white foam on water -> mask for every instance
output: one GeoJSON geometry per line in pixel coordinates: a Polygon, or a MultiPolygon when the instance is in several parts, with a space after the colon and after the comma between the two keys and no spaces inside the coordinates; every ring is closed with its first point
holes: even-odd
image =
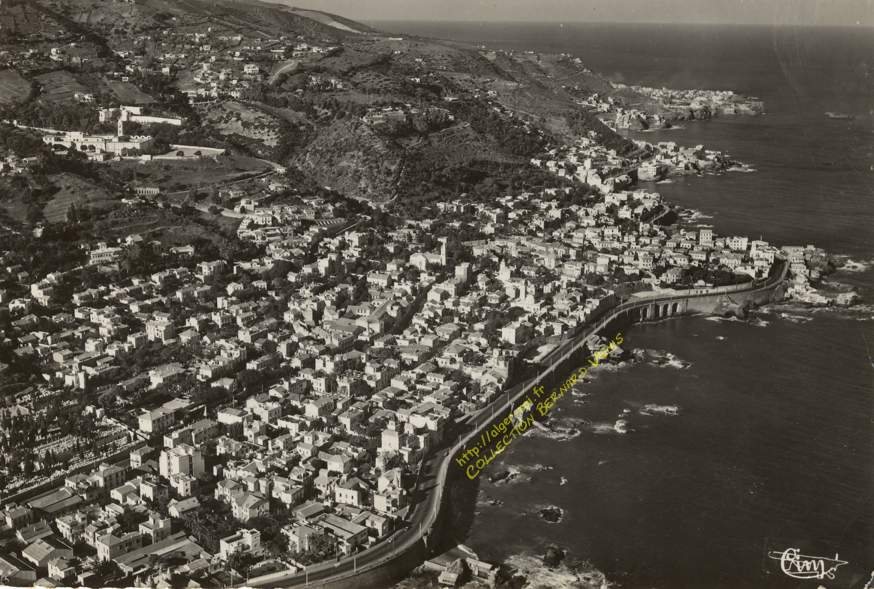
{"type": "Polygon", "coordinates": [[[586,589],[591,588],[610,589],[616,586],[607,579],[604,573],[589,565],[575,566],[572,570],[565,561],[553,568],[546,566],[541,557],[526,554],[517,554],[506,558],[505,563],[525,579],[522,589],[548,588],[553,589],[586,589]]]}

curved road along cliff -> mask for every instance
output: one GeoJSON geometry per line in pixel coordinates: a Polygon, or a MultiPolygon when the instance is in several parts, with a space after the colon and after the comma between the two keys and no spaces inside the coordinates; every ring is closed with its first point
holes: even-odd
{"type": "Polygon", "coordinates": [[[584,349],[586,339],[600,332],[617,319],[636,321],[671,317],[691,312],[700,313],[713,312],[713,306],[728,300],[736,306],[740,300],[759,304],[781,297],[783,293],[773,294],[784,284],[789,266],[784,260],[781,270],[766,280],[734,286],[692,290],[682,294],[659,297],[638,298],[624,302],[606,311],[594,324],[584,327],[576,337],[564,343],[548,356],[548,366],[535,377],[510,389],[476,414],[469,422],[470,430],[451,447],[432,454],[426,459],[420,472],[416,493],[425,496],[414,505],[407,526],[369,549],[335,562],[324,562],[309,567],[303,572],[280,572],[249,579],[242,587],[279,587],[302,586],[325,587],[364,587],[390,584],[393,578],[391,570],[383,579],[375,572],[393,563],[398,570],[394,577],[416,565],[408,566],[413,561],[419,563],[428,555],[428,546],[442,509],[444,492],[453,458],[461,452],[498,416],[504,417],[532,387],[547,381],[560,366],[584,349]],[[652,313],[656,307],[663,310],[652,313]]]}

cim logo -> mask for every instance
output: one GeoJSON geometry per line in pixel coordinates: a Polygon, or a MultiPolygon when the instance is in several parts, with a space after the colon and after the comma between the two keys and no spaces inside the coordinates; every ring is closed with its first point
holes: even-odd
{"type": "Polygon", "coordinates": [[[783,573],[790,577],[797,579],[826,579],[834,580],[836,572],[839,567],[848,563],[839,559],[837,552],[834,558],[802,555],[799,548],[788,548],[782,551],[771,551],[767,554],[771,559],[778,560],[783,573]]]}

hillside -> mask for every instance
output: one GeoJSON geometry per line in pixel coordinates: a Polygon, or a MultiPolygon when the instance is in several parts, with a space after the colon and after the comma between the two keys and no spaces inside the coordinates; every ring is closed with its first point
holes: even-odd
{"type": "Polygon", "coordinates": [[[497,52],[456,43],[408,36],[391,36],[336,15],[249,0],[137,0],[130,2],[95,0],[16,0],[0,4],[0,49],[28,47],[37,53],[51,49],[50,60],[30,58],[4,64],[7,79],[36,84],[36,92],[4,113],[34,124],[70,110],[85,114],[65,117],[74,120],[88,116],[81,97],[91,95],[101,104],[145,104],[184,116],[187,123],[171,137],[177,141],[225,148],[291,166],[315,183],[354,197],[375,200],[450,196],[527,165],[529,158],[586,133],[622,153],[634,146],[598,121],[578,100],[588,94],[613,92],[609,84],[569,56],[497,52]],[[220,88],[232,94],[232,110],[212,98],[220,88]],[[241,73],[243,64],[259,71],[256,75],[241,73]]]}

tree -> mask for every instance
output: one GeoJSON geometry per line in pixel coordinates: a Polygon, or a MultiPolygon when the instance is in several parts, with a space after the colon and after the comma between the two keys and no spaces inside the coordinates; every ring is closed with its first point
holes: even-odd
{"type": "Polygon", "coordinates": [[[322,535],[311,535],[309,538],[309,549],[302,553],[296,554],[296,559],[303,564],[309,564],[326,560],[334,556],[337,552],[336,542],[327,534],[322,535]]]}
{"type": "Polygon", "coordinates": [[[228,567],[233,570],[237,571],[242,577],[248,577],[249,571],[256,561],[255,557],[251,553],[245,552],[235,552],[228,560],[228,567]]]}
{"type": "Polygon", "coordinates": [[[51,449],[46,451],[43,457],[43,471],[51,471],[57,460],[54,454],[51,449]]]}
{"type": "Polygon", "coordinates": [[[106,409],[110,409],[116,404],[117,394],[116,390],[111,389],[102,393],[98,398],[98,403],[102,408],[106,409]]]}
{"type": "Polygon", "coordinates": [[[95,549],[90,545],[83,539],[79,539],[74,543],[73,548],[74,555],[77,557],[85,557],[95,555],[96,553],[95,549]]]}
{"type": "Polygon", "coordinates": [[[121,526],[122,530],[126,532],[135,531],[138,529],[139,524],[146,520],[147,516],[144,514],[132,512],[126,512],[116,516],[117,523],[121,526]]]}
{"type": "Polygon", "coordinates": [[[68,209],[66,214],[66,218],[67,222],[72,223],[76,223],[79,221],[79,217],[78,210],[75,204],[71,204],[68,209]]]}
{"type": "Polygon", "coordinates": [[[27,213],[27,220],[30,224],[34,225],[42,221],[43,221],[43,214],[41,208],[35,203],[32,201],[28,204],[27,213]]]}
{"type": "Polygon", "coordinates": [[[263,374],[257,371],[245,369],[238,373],[236,380],[238,385],[242,389],[244,390],[252,388],[264,382],[263,374]]]}
{"type": "Polygon", "coordinates": [[[201,507],[194,512],[186,513],[183,517],[184,524],[191,534],[195,536],[205,549],[213,553],[219,551],[219,540],[234,533],[238,528],[238,522],[233,518],[227,505],[211,497],[207,496],[201,498],[201,507]]]}
{"type": "Polygon", "coordinates": [[[163,123],[151,126],[150,133],[153,138],[153,144],[150,151],[154,153],[165,153],[171,149],[171,145],[179,142],[179,128],[173,125],[163,123]]]}
{"type": "Polygon", "coordinates": [[[155,499],[148,502],[150,509],[159,513],[165,517],[169,517],[169,511],[168,511],[170,499],[169,496],[160,496],[155,499]]]}
{"type": "Polygon", "coordinates": [[[120,576],[121,572],[115,562],[110,560],[102,561],[95,567],[94,572],[99,576],[105,580],[120,576]]]}
{"type": "Polygon", "coordinates": [[[251,519],[249,524],[260,532],[262,545],[266,546],[271,553],[276,556],[282,556],[287,550],[287,540],[282,531],[283,524],[290,519],[288,512],[286,511],[280,513],[272,513],[269,517],[261,516],[251,519]]]}
{"type": "Polygon", "coordinates": [[[148,274],[156,269],[160,260],[159,256],[149,244],[135,243],[124,249],[121,256],[120,265],[129,274],[148,274]]]}

